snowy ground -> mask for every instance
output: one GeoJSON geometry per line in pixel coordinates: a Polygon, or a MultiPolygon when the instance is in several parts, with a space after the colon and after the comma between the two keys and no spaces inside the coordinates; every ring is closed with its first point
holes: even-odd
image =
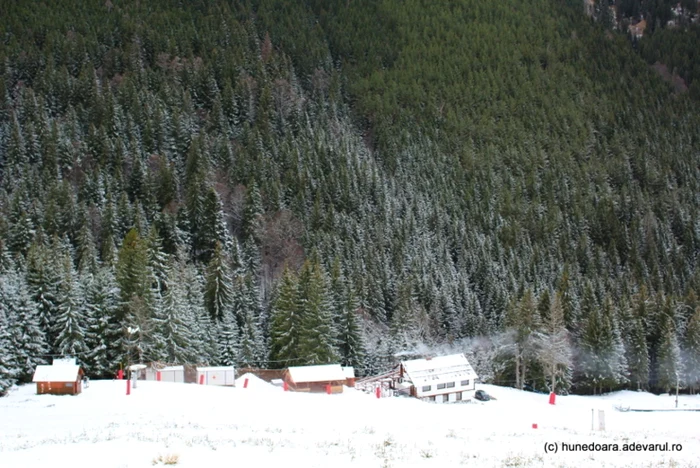
{"type": "MultiPolygon", "coordinates": [[[[0,467],[28,467],[98,467],[159,467],[167,457],[176,458],[178,467],[241,466],[266,467],[457,467],[588,467],[611,466],[648,467],[700,467],[700,412],[669,412],[639,413],[614,411],[616,405],[635,408],[674,408],[674,397],[622,391],[602,397],[558,396],[556,406],[549,405],[546,396],[486,385],[477,386],[497,397],[497,401],[441,405],[404,398],[379,399],[350,389],[339,395],[289,393],[251,376],[248,388],[223,388],[159,382],[140,382],[129,397],[125,395],[125,381],[95,381],[79,396],[35,395],[35,385],[22,386],[0,400],[0,467]],[[591,442],[611,444],[639,443],[682,444],[681,452],[562,452],[560,445],[591,442]],[[605,410],[606,431],[591,431],[591,409],[605,410]],[[545,453],[545,443],[558,443],[558,453],[545,453]]],[[[700,397],[680,396],[679,408],[700,408],[700,397]]]]}

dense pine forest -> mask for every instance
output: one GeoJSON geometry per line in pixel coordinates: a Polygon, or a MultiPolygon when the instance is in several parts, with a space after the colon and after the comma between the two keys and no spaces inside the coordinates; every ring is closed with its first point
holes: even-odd
{"type": "MultiPolygon", "coordinates": [[[[391,368],[401,356],[446,351],[466,352],[483,381],[532,389],[587,393],[621,388],[696,391],[700,384],[700,197],[700,123],[698,81],[681,93],[649,66],[657,61],[689,63],[697,25],[683,37],[660,28],[637,43],[585,16],[581,0],[424,1],[410,0],[285,1],[281,0],[96,1],[56,0],[49,2],[0,2],[0,394],[31,379],[35,366],[57,356],[75,356],[93,378],[109,378],[124,364],[153,361],[265,367],[341,362],[366,376],[391,368]]],[[[682,71],[690,82],[699,70],[686,67],[682,71]]]]}

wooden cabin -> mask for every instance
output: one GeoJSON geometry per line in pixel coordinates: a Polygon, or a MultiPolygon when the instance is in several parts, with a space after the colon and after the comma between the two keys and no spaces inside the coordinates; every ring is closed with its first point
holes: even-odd
{"type": "Polygon", "coordinates": [[[409,394],[424,401],[431,401],[440,403],[457,402],[471,399],[475,389],[475,384],[478,377],[471,365],[464,354],[455,354],[446,356],[402,361],[400,367],[400,379],[410,385],[409,394]]]}
{"type": "Polygon", "coordinates": [[[343,387],[346,383],[346,375],[342,368],[339,364],[332,364],[328,365],[322,365],[291,367],[287,368],[284,374],[284,380],[287,384],[290,390],[302,392],[327,392],[330,386],[331,393],[343,393],[343,387]]]}
{"type": "Polygon", "coordinates": [[[76,395],[81,393],[82,389],[82,381],[84,373],[78,364],[56,363],[52,365],[39,365],[36,369],[32,381],[37,384],[37,394],[70,395],[76,395]]]}

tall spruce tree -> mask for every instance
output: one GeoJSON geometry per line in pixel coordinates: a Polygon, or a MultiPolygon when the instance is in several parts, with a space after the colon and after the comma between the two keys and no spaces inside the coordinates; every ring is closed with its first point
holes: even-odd
{"type": "Polygon", "coordinates": [[[548,295],[546,301],[540,300],[540,315],[543,315],[545,305],[550,308],[542,318],[543,327],[539,339],[539,344],[537,352],[538,360],[542,363],[549,385],[550,391],[560,393],[567,394],[571,385],[572,352],[569,332],[566,327],[561,299],[561,294],[557,292],[551,304],[548,295]]]}
{"type": "Polygon", "coordinates": [[[114,375],[118,368],[124,352],[123,333],[122,325],[117,318],[119,306],[119,292],[112,267],[101,267],[94,276],[90,275],[86,278],[84,287],[88,321],[85,340],[89,351],[84,360],[88,375],[98,378],[105,378],[114,375]]]}
{"type": "Polygon", "coordinates": [[[683,380],[692,393],[696,393],[700,387],[700,307],[696,307],[686,329],[685,339],[683,341],[683,351],[682,355],[683,367],[683,380]]]}
{"type": "Polygon", "coordinates": [[[75,357],[79,363],[83,364],[88,350],[86,343],[86,330],[88,326],[84,294],[70,258],[65,257],[61,282],[59,288],[58,309],[54,327],[54,331],[56,338],[55,348],[57,353],[65,357],[75,357]]]}
{"type": "Polygon", "coordinates": [[[48,351],[44,334],[40,328],[38,311],[36,305],[31,299],[22,276],[17,271],[10,271],[4,275],[4,280],[0,285],[0,307],[4,308],[4,315],[7,319],[10,345],[13,353],[16,367],[16,380],[22,383],[30,382],[37,365],[46,363],[48,351]]]}
{"type": "Polygon", "coordinates": [[[657,387],[666,392],[668,392],[679,384],[682,372],[680,350],[676,328],[675,317],[675,312],[671,302],[671,298],[667,298],[662,311],[660,321],[660,339],[658,347],[656,363],[657,369],[656,375],[657,379],[656,383],[657,387]]]}
{"type": "Polygon", "coordinates": [[[301,315],[298,350],[300,359],[307,365],[334,363],[338,361],[337,347],[334,338],[336,334],[331,313],[330,297],[325,273],[319,261],[307,260],[302,268],[299,277],[299,284],[298,309],[301,315]]]}
{"type": "Polygon", "coordinates": [[[187,293],[182,272],[177,269],[175,264],[168,268],[167,289],[164,293],[160,311],[161,315],[157,331],[161,336],[158,353],[159,358],[165,362],[179,364],[196,363],[198,359],[195,346],[193,346],[192,340],[197,338],[193,332],[197,328],[187,300],[187,293]]]}
{"type": "Polygon", "coordinates": [[[270,344],[270,361],[274,368],[281,368],[300,364],[299,344],[301,336],[301,313],[299,309],[299,291],[297,286],[298,280],[291,270],[285,268],[274,300],[271,307],[270,344]]]}
{"type": "Polygon", "coordinates": [[[206,308],[212,319],[220,322],[223,320],[225,312],[232,307],[232,279],[229,271],[228,264],[229,263],[224,250],[220,242],[216,242],[212,256],[206,270],[204,299],[206,308]]]}
{"type": "MultiPolygon", "coordinates": [[[[15,353],[10,338],[10,324],[7,315],[7,307],[0,302],[0,397],[5,395],[9,389],[15,382],[18,371],[15,353]]],[[[0,274],[0,282],[6,283],[7,279],[4,274],[0,274]]],[[[5,300],[4,293],[0,298],[0,300],[5,300]]]]}

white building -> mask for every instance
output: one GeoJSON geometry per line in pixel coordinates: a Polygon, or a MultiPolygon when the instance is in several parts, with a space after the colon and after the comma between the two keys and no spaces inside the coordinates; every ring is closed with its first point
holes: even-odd
{"type": "Polygon", "coordinates": [[[475,388],[475,382],[479,378],[463,353],[431,358],[402,361],[400,368],[400,378],[405,382],[410,384],[410,395],[425,401],[433,401],[441,403],[454,402],[471,399],[475,388]]]}

